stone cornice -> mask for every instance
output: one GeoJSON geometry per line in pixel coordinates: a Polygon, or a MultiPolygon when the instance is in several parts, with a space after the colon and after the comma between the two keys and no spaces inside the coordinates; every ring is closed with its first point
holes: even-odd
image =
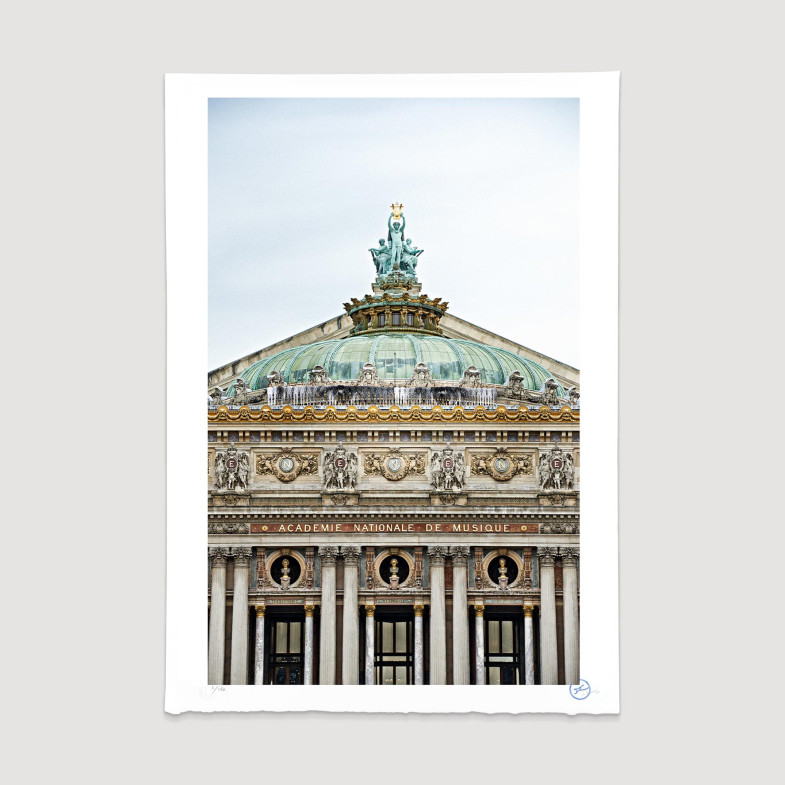
{"type": "Polygon", "coordinates": [[[535,411],[526,408],[510,409],[500,406],[494,411],[488,411],[481,407],[465,410],[460,405],[447,411],[438,406],[425,410],[417,406],[405,409],[395,406],[383,411],[372,405],[366,409],[358,409],[352,406],[340,410],[330,406],[318,410],[310,406],[295,411],[290,405],[276,411],[266,405],[255,410],[244,406],[230,411],[225,405],[208,411],[208,423],[225,422],[416,422],[465,422],[480,423],[547,422],[580,422],[580,410],[574,410],[567,406],[554,410],[544,406],[535,411]]]}

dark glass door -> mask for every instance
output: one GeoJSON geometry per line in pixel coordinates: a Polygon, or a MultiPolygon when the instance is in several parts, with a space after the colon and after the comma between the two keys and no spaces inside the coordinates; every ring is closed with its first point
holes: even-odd
{"type": "Polygon", "coordinates": [[[402,615],[385,615],[375,619],[375,684],[380,685],[406,685],[413,684],[413,618],[402,615]]]}
{"type": "Polygon", "coordinates": [[[521,647],[522,625],[521,620],[515,617],[509,617],[485,618],[485,667],[486,685],[517,685],[523,683],[523,677],[521,671],[521,647]]]}
{"type": "Polygon", "coordinates": [[[268,623],[267,639],[268,643],[268,670],[267,683],[278,685],[303,684],[303,620],[294,618],[270,617],[268,623]]]}

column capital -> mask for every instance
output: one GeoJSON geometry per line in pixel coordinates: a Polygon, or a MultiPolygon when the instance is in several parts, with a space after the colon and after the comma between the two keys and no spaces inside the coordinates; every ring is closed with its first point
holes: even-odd
{"type": "Polygon", "coordinates": [[[328,564],[334,564],[338,554],[339,550],[337,546],[319,546],[319,555],[323,563],[328,564]]]}
{"type": "Polygon", "coordinates": [[[484,605],[474,605],[474,612],[476,617],[478,617],[482,618],[484,615],[484,605]]]}
{"type": "Polygon", "coordinates": [[[527,617],[533,617],[534,605],[528,604],[524,604],[523,607],[524,616],[527,617]]]}
{"type": "Polygon", "coordinates": [[[346,563],[350,563],[357,564],[361,553],[361,547],[353,544],[348,546],[342,546],[340,551],[346,563]]]}
{"type": "Polygon", "coordinates": [[[212,560],[213,564],[218,564],[222,563],[225,564],[229,553],[229,549],[224,547],[210,547],[208,550],[210,559],[212,560]]]}
{"type": "Polygon", "coordinates": [[[312,604],[308,604],[304,606],[305,614],[306,617],[312,617],[314,616],[315,606],[312,604]]]}
{"type": "Polygon", "coordinates": [[[234,559],[236,565],[240,562],[249,562],[252,554],[252,549],[249,547],[232,547],[232,556],[234,559]]]}
{"type": "Polygon", "coordinates": [[[456,562],[466,564],[470,550],[468,546],[460,545],[450,547],[449,551],[454,563],[456,562]]]}
{"type": "Polygon", "coordinates": [[[560,548],[560,553],[565,565],[573,566],[577,564],[579,553],[579,548],[573,547],[568,547],[566,548],[560,548]]]}
{"type": "Polygon", "coordinates": [[[374,617],[375,611],[375,605],[370,605],[371,604],[363,606],[365,609],[365,613],[366,617],[374,617]]]}
{"type": "Polygon", "coordinates": [[[422,604],[415,604],[413,607],[415,617],[419,617],[423,616],[424,610],[424,605],[422,604]]]}
{"type": "Polygon", "coordinates": [[[439,545],[434,546],[428,546],[428,555],[431,562],[443,564],[448,552],[447,546],[439,545]]]}
{"type": "Polygon", "coordinates": [[[263,605],[256,605],[255,608],[255,614],[257,618],[263,618],[265,615],[265,606],[263,605]]]}
{"type": "Polygon", "coordinates": [[[546,566],[554,566],[554,561],[558,553],[558,549],[554,547],[538,547],[537,550],[538,559],[540,560],[540,564],[546,566]]]}

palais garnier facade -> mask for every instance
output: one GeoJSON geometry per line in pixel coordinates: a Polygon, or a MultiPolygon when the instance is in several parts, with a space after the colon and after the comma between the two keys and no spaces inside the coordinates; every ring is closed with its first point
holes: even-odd
{"type": "Polygon", "coordinates": [[[421,293],[417,267],[422,252],[405,235],[405,219],[396,205],[388,222],[388,238],[371,251],[377,274],[370,294],[349,300],[342,315],[211,372],[208,377],[207,432],[208,468],[208,684],[497,685],[571,684],[579,681],[580,450],[578,370],[447,313],[448,303],[421,293]]]}

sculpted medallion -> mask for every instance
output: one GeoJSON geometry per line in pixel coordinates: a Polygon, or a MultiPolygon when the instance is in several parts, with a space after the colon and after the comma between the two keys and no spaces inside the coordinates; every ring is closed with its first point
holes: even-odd
{"type": "Polygon", "coordinates": [[[307,475],[315,475],[318,471],[318,455],[314,453],[297,453],[288,448],[275,453],[259,453],[256,457],[256,472],[260,475],[273,475],[282,482],[290,482],[296,479],[300,474],[307,475]]]}
{"type": "Polygon", "coordinates": [[[496,481],[505,482],[510,480],[518,474],[527,475],[533,475],[533,455],[530,453],[510,454],[506,448],[500,448],[494,453],[476,454],[471,457],[471,473],[477,475],[489,475],[496,481]]]}
{"type": "Polygon", "coordinates": [[[425,474],[425,453],[405,453],[396,448],[384,453],[374,453],[366,454],[364,458],[364,468],[365,474],[382,476],[391,481],[398,481],[411,474],[425,474]]]}

